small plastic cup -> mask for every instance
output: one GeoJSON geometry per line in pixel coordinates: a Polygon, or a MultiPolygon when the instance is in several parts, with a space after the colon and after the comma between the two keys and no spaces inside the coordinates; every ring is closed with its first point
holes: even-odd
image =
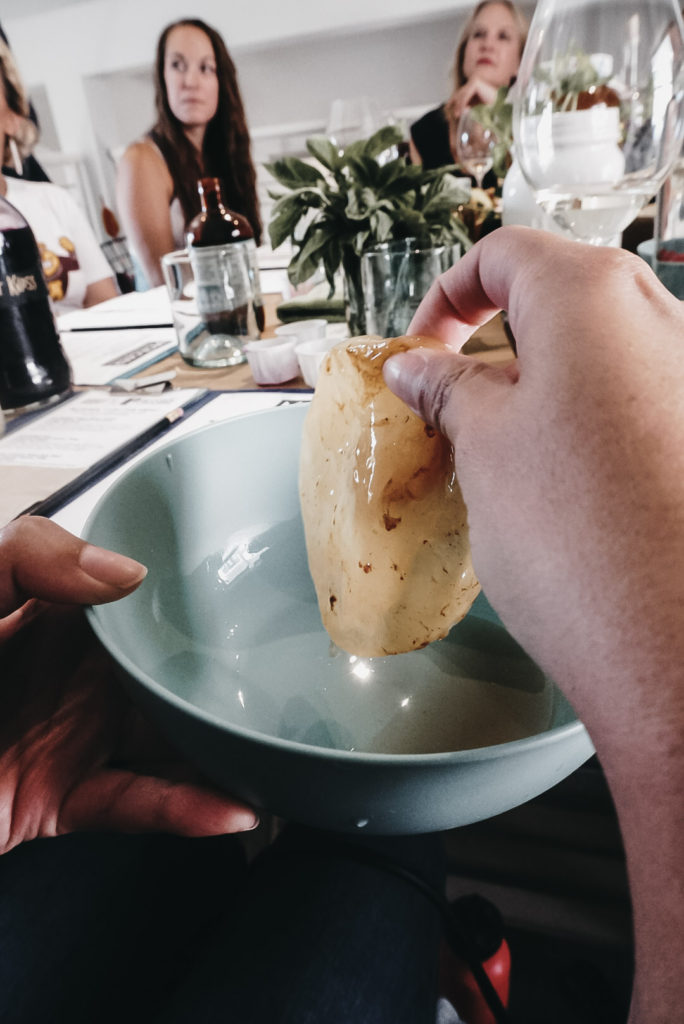
{"type": "Polygon", "coordinates": [[[310,319],[291,322],[277,327],[274,332],[277,337],[295,335],[298,342],[304,342],[316,339],[321,339],[325,338],[328,324],[325,319],[310,319]]]}
{"type": "Polygon", "coordinates": [[[250,342],[243,347],[255,382],[260,385],[273,385],[283,383],[299,376],[299,362],[295,351],[296,339],[284,337],[264,339],[250,342]]]}
{"type": "Polygon", "coordinates": [[[313,389],[316,385],[321,364],[330,349],[337,343],[338,339],[324,337],[298,343],[295,348],[301,374],[306,384],[313,389]]]}

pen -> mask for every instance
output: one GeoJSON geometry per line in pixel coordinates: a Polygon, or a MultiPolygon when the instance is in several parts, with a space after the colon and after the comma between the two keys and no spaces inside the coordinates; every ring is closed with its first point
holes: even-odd
{"type": "Polygon", "coordinates": [[[28,515],[51,516],[60,509],[108,474],[120,466],[176,424],[190,411],[194,411],[208,399],[210,392],[204,392],[200,397],[184,407],[179,407],[169,412],[148,428],[99,459],[73,479],[44,499],[36,502],[18,514],[15,518],[28,515]]]}
{"type": "Polygon", "coordinates": [[[139,331],[144,330],[168,329],[174,327],[173,323],[157,323],[145,325],[122,324],[110,325],[100,325],[88,327],[74,327],[69,329],[68,333],[75,333],[109,331],[135,330],[139,331]]]}
{"type": "Polygon", "coordinates": [[[92,323],[90,325],[61,328],[60,333],[72,333],[100,331],[144,330],[151,329],[173,328],[173,323],[170,318],[168,322],[156,322],[145,324],[136,323],[112,324],[92,323]]]}

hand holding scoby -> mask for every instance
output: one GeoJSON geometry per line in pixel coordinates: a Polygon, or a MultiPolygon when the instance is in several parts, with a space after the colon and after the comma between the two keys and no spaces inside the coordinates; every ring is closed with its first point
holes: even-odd
{"type": "Polygon", "coordinates": [[[467,506],[474,565],[486,593],[509,630],[566,693],[591,734],[615,800],[625,844],[634,912],[636,973],[630,1024],[665,1024],[680,1018],[684,992],[681,971],[684,949],[684,827],[680,801],[684,786],[684,419],[684,310],[641,259],[625,251],[589,246],[527,229],[503,228],[489,235],[438,281],[419,310],[409,330],[439,337],[447,346],[443,351],[417,350],[389,359],[383,372],[390,387],[453,443],[459,480],[467,506]],[[473,330],[499,308],[507,309],[518,348],[518,361],[503,370],[456,353],[473,330]]]}

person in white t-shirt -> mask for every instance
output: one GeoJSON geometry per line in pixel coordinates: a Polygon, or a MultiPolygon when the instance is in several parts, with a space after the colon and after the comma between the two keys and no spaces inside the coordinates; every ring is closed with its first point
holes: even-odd
{"type": "Polygon", "coordinates": [[[51,183],[27,181],[3,176],[6,198],[27,220],[37,241],[49,293],[59,313],[91,305],[117,295],[118,291],[109,265],[82,210],[66,190],[51,183]]]}
{"type": "MultiPolygon", "coordinates": [[[[27,181],[0,174],[0,192],[25,218],[32,230],[38,244],[49,293],[58,313],[95,304],[119,294],[113,274],[84,213],[67,191],[52,183],[27,181]]],[[[19,157],[29,153],[36,138],[36,128],[28,119],[28,105],[11,52],[0,40],[0,151],[4,165],[19,164],[19,157]]]]}

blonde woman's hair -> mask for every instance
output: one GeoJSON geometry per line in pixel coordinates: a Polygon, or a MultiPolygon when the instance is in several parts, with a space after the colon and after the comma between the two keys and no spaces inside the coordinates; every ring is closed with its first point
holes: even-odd
{"type": "MultiPolygon", "coordinates": [[[[17,67],[11,52],[6,44],[0,38],[0,74],[7,104],[11,110],[22,119],[13,136],[12,136],[21,156],[25,157],[30,154],[38,138],[38,129],[30,118],[30,109],[28,101],[17,67]]],[[[9,165],[13,162],[9,138],[6,138],[2,161],[3,165],[9,165]]]]}
{"type": "Polygon", "coordinates": [[[527,20],[522,13],[511,0],[481,0],[473,10],[464,27],[457,45],[453,69],[453,80],[454,90],[459,88],[467,82],[463,70],[466,46],[472,34],[475,23],[482,10],[492,4],[500,4],[509,10],[512,15],[520,36],[519,54],[521,56],[527,38],[528,26],[527,20]]]}

